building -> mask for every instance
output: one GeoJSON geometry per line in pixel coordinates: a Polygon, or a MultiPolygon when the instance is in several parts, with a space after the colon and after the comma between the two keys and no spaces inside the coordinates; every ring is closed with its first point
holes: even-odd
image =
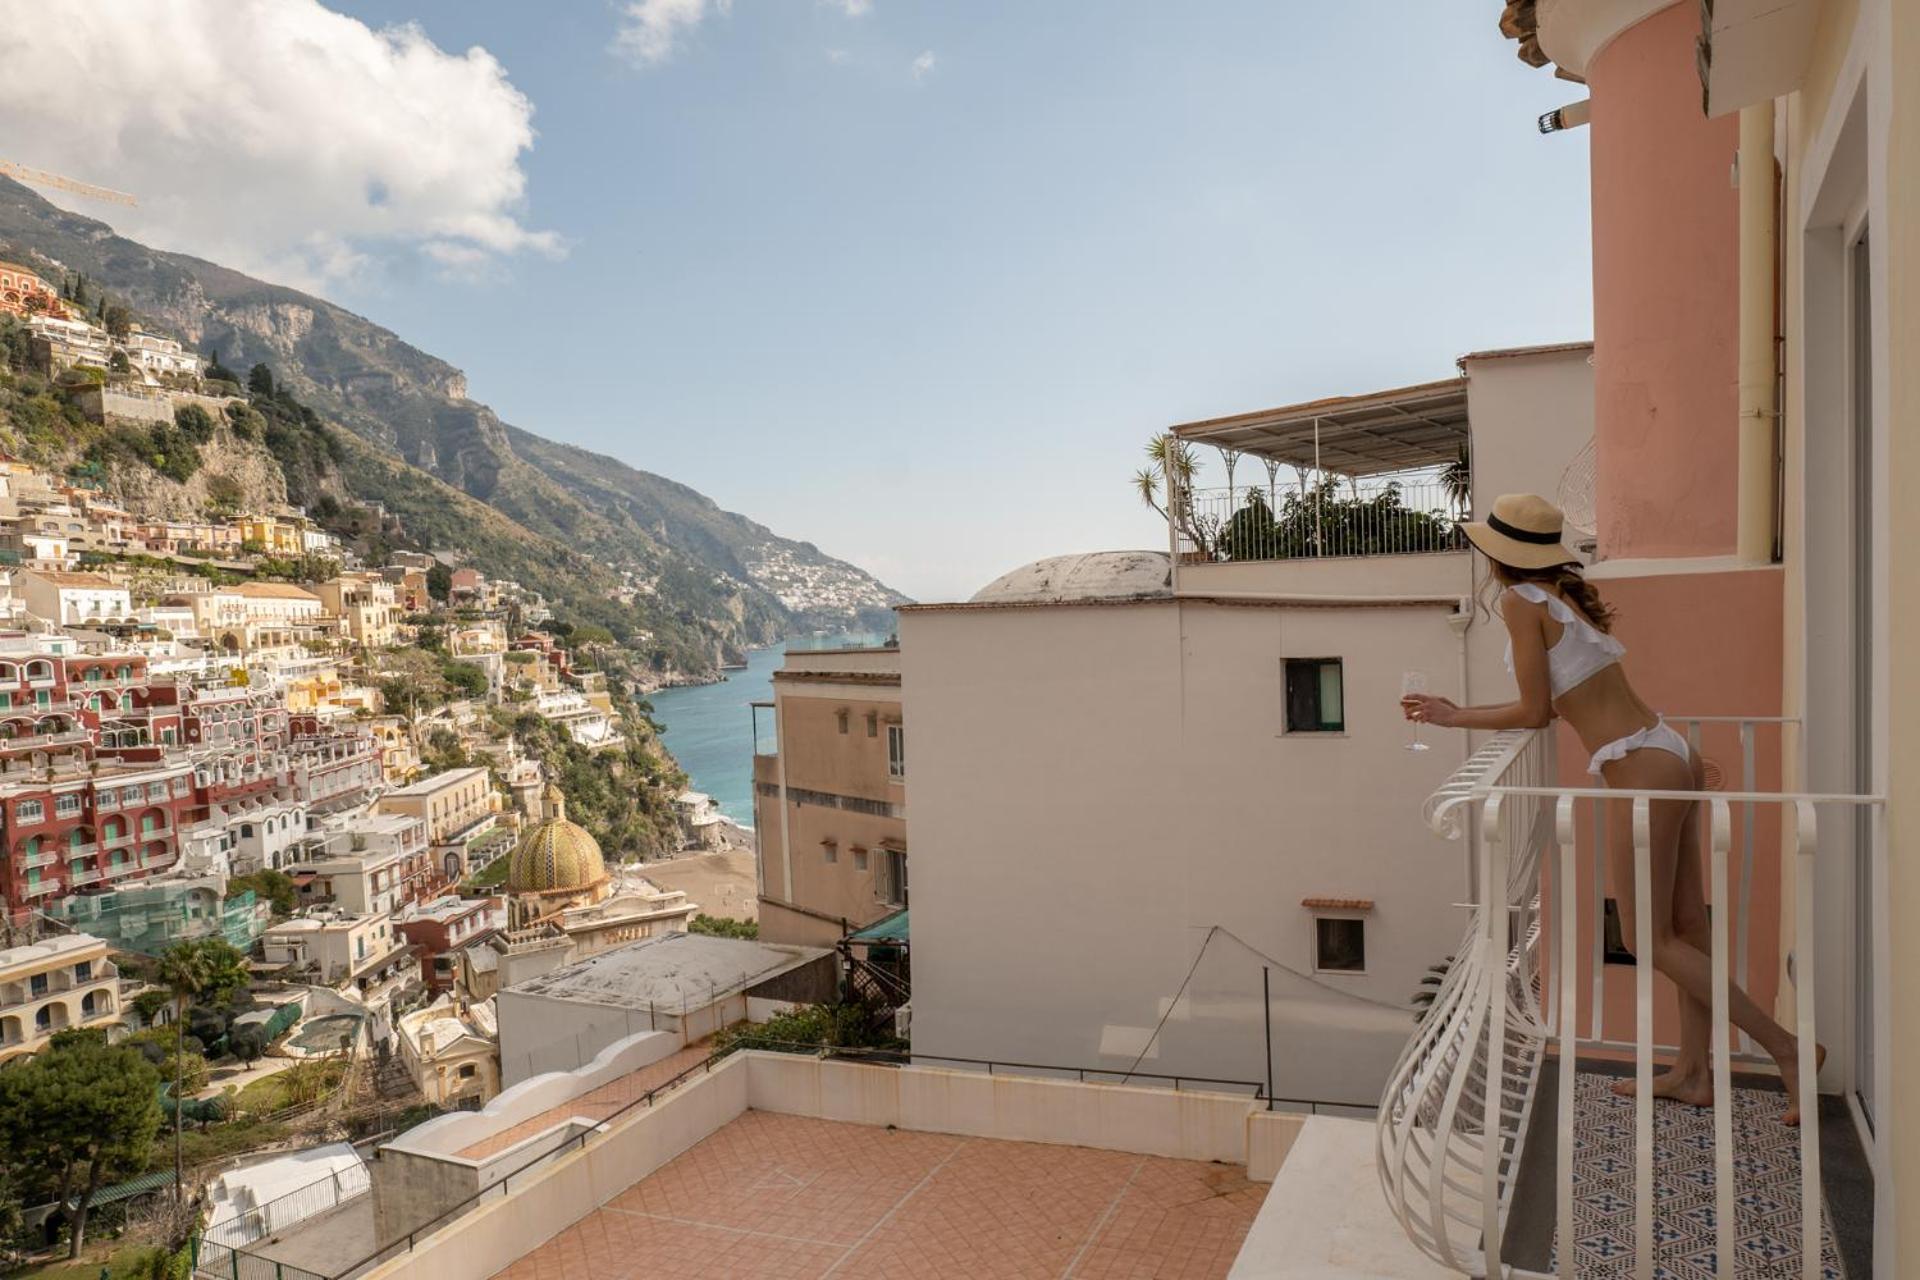
{"type": "Polygon", "coordinates": [[[290,649],[306,641],[320,638],[325,622],[320,596],[290,583],[264,582],[243,582],[231,589],[239,597],[245,630],[243,648],[248,652],[266,649],[290,649]]]}
{"type": "Polygon", "coordinates": [[[261,937],[262,958],[269,967],[285,967],[302,979],[356,992],[370,1009],[385,1003],[413,974],[410,949],[385,914],[357,915],[333,909],[316,909],[270,926],[261,937]]]}
{"type": "Polygon", "coordinates": [[[146,376],[150,381],[156,378],[198,378],[205,364],[196,354],[184,349],[177,340],[143,330],[136,324],[117,348],[126,355],[132,370],[146,376]]]}
{"type": "MultiPolygon", "coordinates": [[[[1280,464],[1276,480],[1183,493],[1168,550],[1059,556],[1010,572],[965,601],[901,609],[898,695],[913,742],[912,1034],[916,1052],[1241,1079],[1264,1078],[1268,1021],[1275,1046],[1313,1042],[1314,1053],[1275,1053],[1274,1090],[1284,1096],[1371,1106],[1406,1041],[1405,1003],[1430,968],[1458,950],[1460,917],[1433,904],[1458,901],[1461,867],[1440,839],[1409,819],[1471,747],[1458,735],[1416,751],[1397,702],[1407,672],[1463,702],[1490,700],[1503,685],[1504,627],[1476,605],[1473,561],[1452,526],[1469,508],[1503,491],[1552,491],[1587,437],[1592,391],[1588,346],[1570,345],[1473,354],[1452,379],[1184,424],[1171,433],[1190,450],[1224,447],[1280,464]],[[1336,484],[1300,486],[1285,477],[1315,459],[1336,484]],[[1450,489],[1441,477],[1466,449],[1482,464],[1450,489]],[[981,948],[983,921],[1022,939],[1018,948],[981,948]]],[[[855,702],[819,700],[829,739],[866,740],[855,702]]],[[[784,670],[775,680],[783,745],[792,740],[793,687],[784,670]]],[[[823,863],[846,852],[795,844],[791,856],[823,863]]],[[[762,808],[755,830],[778,823],[762,808]]]]}
{"type": "Polygon", "coordinates": [[[770,941],[827,945],[907,904],[906,732],[901,709],[899,649],[790,650],[773,678],[774,703],[753,713],[772,712],[773,750],[754,757],[754,817],[761,936],[770,941]]]}
{"type": "Polygon", "coordinates": [[[134,621],[130,592],[126,584],[96,573],[27,569],[14,574],[14,591],[25,603],[28,613],[63,626],[93,626],[134,621]]]}
{"type": "Polygon", "coordinates": [[[390,914],[426,898],[442,883],[438,867],[425,838],[425,824],[407,814],[341,814],[318,839],[309,838],[302,851],[302,861],[289,867],[304,901],[331,902],[355,914],[390,914]]]}
{"type": "Polygon", "coordinates": [[[179,942],[217,936],[244,953],[250,951],[267,926],[271,907],[248,889],[227,897],[225,875],[169,876],[102,892],[73,894],[57,899],[48,908],[48,915],[68,927],[96,937],[113,950],[158,955],[179,942]]]}
{"type": "Polygon", "coordinates": [[[721,1028],[748,1019],[763,1021],[773,1008],[832,1000],[837,988],[837,964],[832,951],[674,932],[612,950],[504,989],[496,998],[503,1084],[509,1086],[544,1072],[577,1070],[614,1043],[644,1031],[666,1031],[688,1046],[703,1040],[721,1028]]]}
{"type": "Polygon", "coordinates": [[[493,936],[505,921],[499,898],[463,898],[456,895],[445,895],[429,901],[413,904],[395,914],[394,926],[419,955],[422,978],[430,994],[437,996],[455,989],[459,981],[459,956],[462,949],[480,944],[493,936]]]}
{"type": "Polygon", "coordinates": [[[118,970],[108,958],[108,944],[100,939],[82,934],[58,935],[33,944],[0,950],[0,1062],[38,1051],[57,1032],[70,1028],[93,1027],[114,1028],[122,1025],[118,970]]]}
{"type": "Polygon", "coordinates": [[[42,313],[28,316],[28,323],[35,363],[50,377],[75,367],[109,369],[114,351],[113,342],[106,330],[83,319],[68,318],[63,314],[42,313]]]}
{"type": "Polygon", "coordinates": [[[427,1103],[449,1110],[478,1109],[500,1092],[497,1035],[489,1003],[473,1004],[445,995],[427,1007],[402,1016],[397,1022],[399,1058],[427,1103]]]}
{"type": "Polygon", "coordinates": [[[497,802],[487,770],[478,766],[445,771],[388,791],[376,801],[375,812],[415,817],[426,823],[428,840],[440,865],[441,877],[448,883],[458,882],[467,873],[469,849],[495,827],[497,802]]]}
{"type": "Polygon", "coordinates": [[[339,619],[345,633],[356,645],[371,649],[385,648],[395,642],[397,625],[401,614],[395,586],[374,574],[357,573],[341,575],[320,584],[317,590],[324,612],[339,619]]]}
{"type": "Polygon", "coordinates": [[[296,557],[305,553],[306,548],[303,532],[308,523],[300,517],[270,515],[241,515],[235,522],[239,528],[242,544],[257,547],[261,553],[276,556],[296,557]]]}
{"type": "Polygon", "coordinates": [[[23,317],[45,314],[64,316],[66,308],[57,291],[31,268],[10,262],[0,261],[0,311],[23,317]]]}

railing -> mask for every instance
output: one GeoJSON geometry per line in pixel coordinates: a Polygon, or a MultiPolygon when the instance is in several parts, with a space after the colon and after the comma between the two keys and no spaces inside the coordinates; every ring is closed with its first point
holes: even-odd
{"type": "MultiPolygon", "coordinates": [[[[1502,732],[1471,757],[1426,803],[1426,820],[1440,835],[1469,839],[1471,912],[1466,936],[1429,1010],[1388,1080],[1377,1120],[1377,1165],[1390,1206],[1414,1244],[1439,1264],[1473,1277],[1526,1274],[1501,1258],[1538,1084],[1551,1050],[1558,1081],[1555,1204],[1558,1275],[1573,1278],[1578,1265],[1574,1211],[1575,1077],[1581,1048],[1630,1049],[1634,1065],[1634,1264],[1638,1277],[1655,1275],[1659,1208],[1655,1196],[1653,965],[1634,965],[1634,1023],[1630,1040],[1608,1041],[1603,1016],[1607,825],[1624,821],[1633,853],[1633,904],[1652,902],[1652,821],[1655,804],[1688,802],[1707,858],[1706,896],[1710,905],[1706,929],[1712,984],[1710,1043],[1714,1098],[1714,1219],[1721,1276],[1734,1275],[1737,1200],[1729,983],[1745,977],[1757,833],[1776,810],[1795,882],[1792,964],[1798,1055],[1800,1272],[1808,1280],[1820,1277],[1823,1236],[1816,1050],[1816,877],[1821,811],[1879,807],[1879,797],[1772,793],[1757,790],[1754,743],[1760,727],[1786,723],[1776,718],[1675,717],[1697,749],[1705,725],[1736,727],[1742,761],[1740,790],[1674,791],[1557,786],[1550,730],[1502,732]],[[1582,1019],[1581,887],[1591,886],[1587,931],[1591,979],[1582,1019]]],[[[1653,913],[1632,911],[1631,954],[1644,959],[1655,955],[1653,913]]]]}
{"type": "MultiPolygon", "coordinates": [[[[698,1074],[709,1072],[722,1056],[715,1053],[691,1065],[556,1146],[545,1149],[487,1187],[466,1198],[365,1257],[335,1272],[335,1277],[351,1277],[413,1249],[419,1239],[430,1236],[485,1201],[510,1194],[516,1180],[535,1175],[560,1156],[586,1146],[608,1133],[618,1119],[642,1108],[653,1106],[657,1098],[698,1074]]],[[[257,1275],[270,1276],[273,1271],[252,1271],[242,1268],[234,1273],[241,1280],[257,1275]]],[[[306,1273],[287,1272],[287,1280],[307,1280],[306,1273]]],[[[230,1272],[216,1269],[208,1274],[224,1276],[230,1272]]]]}
{"type": "Polygon", "coordinates": [[[22,865],[27,868],[37,868],[50,866],[61,860],[64,855],[62,851],[52,848],[43,848],[36,852],[28,854],[22,859],[22,865]]]}
{"type": "Polygon", "coordinates": [[[1468,546],[1458,528],[1461,506],[1455,489],[1428,474],[1411,478],[1384,477],[1354,484],[1331,480],[1308,489],[1259,483],[1182,491],[1175,510],[1179,547],[1184,556],[1204,561],[1262,561],[1305,558],[1399,555],[1465,550],[1468,546]]]}
{"type": "Polygon", "coordinates": [[[209,1224],[202,1238],[204,1242],[236,1249],[352,1202],[368,1194],[372,1186],[364,1166],[355,1166],[355,1176],[343,1177],[338,1170],[261,1204],[237,1209],[234,1216],[209,1224]]]}

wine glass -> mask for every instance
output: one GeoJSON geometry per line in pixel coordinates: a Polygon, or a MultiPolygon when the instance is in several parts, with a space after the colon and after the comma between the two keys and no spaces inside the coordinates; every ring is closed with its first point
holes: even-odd
{"type": "MultiPolygon", "coordinates": [[[[1426,693],[1428,689],[1427,675],[1424,670],[1407,670],[1402,673],[1401,690],[1403,699],[1409,696],[1426,693]]],[[[1413,739],[1405,746],[1408,751],[1426,751],[1430,746],[1420,740],[1421,721],[1415,720],[1413,724],[1413,739]]]]}

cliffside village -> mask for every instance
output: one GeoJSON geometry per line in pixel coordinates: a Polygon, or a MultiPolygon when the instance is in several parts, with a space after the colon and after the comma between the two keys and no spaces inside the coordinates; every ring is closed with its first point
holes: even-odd
{"type": "MultiPolygon", "coordinates": [[[[8,945],[0,951],[0,1061],[36,1052],[66,1027],[107,1027],[114,1036],[143,1025],[128,957],[155,957],[183,939],[224,938],[288,1006],[273,1053],[296,1057],[337,1052],[343,1030],[355,1048],[397,1062],[428,1103],[476,1106],[501,1088],[495,993],[622,945],[683,930],[697,904],[606,861],[595,838],[567,819],[561,793],[493,713],[537,714],[590,752],[626,745],[603,675],[583,668],[554,635],[535,629],[550,617],[538,592],[408,551],[371,566],[295,508],[184,520],[140,517],[94,487],[0,457],[0,887],[8,945]],[[446,659],[485,676],[423,705],[408,696],[403,660],[429,631],[446,659]],[[233,880],[266,871],[290,877],[296,899],[289,915],[233,880]],[[253,578],[264,561],[325,569],[331,576],[298,582],[253,578]],[[435,771],[422,758],[428,742],[472,763],[435,771]]],[[[70,309],[31,271],[0,263],[0,308],[25,317],[48,369],[114,366],[91,405],[107,419],[170,421],[179,405],[201,400],[201,361],[174,341],[134,329],[118,339],[70,309]]],[[[704,797],[689,793],[681,799],[684,842],[696,846],[719,825],[704,797]]]]}

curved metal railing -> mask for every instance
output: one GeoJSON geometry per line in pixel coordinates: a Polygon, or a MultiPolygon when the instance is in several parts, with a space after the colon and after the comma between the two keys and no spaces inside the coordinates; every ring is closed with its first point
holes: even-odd
{"type": "Polygon", "coordinates": [[[1469,1274],[1483,1274],[1486,1237],[1498,1238],[1511,1198],[1549,1030],[1541,1017],[1539,865],[1552,822],[1552,806],[1533,796],[1486,797],[1489,786],[1547,786],[1555,776],[1552,732],[1517,729],[1497,734],[1469,758],[1424,804],[1425,818],[1436,833],[1454,840],[1470,837],[1473,910],[1462,941],[1433,1003],[1390,1074],[1377,1118],[1377,1164],[1389,1205],[1415,1245],[1441,1265],[1469,1274]],[[1486,885],[1501,885],[1503,910],[1485,911],[1486,885]]]}

